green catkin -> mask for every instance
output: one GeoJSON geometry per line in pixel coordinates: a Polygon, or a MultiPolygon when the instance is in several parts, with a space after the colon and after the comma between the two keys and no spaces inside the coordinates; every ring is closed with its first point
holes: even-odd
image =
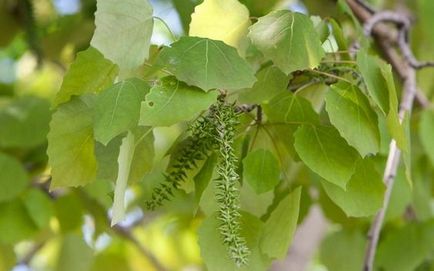
{"type": "Polygon", "coordinates": [[[236,172],[238,160],[234,152],[233,146],[236,129],[238,122],[238,114],[234,105],[225,103],[221,98],[216,106],[210,109],[214,117],[215,127],[215,138],[218,144],[219,162],[217,166],[217,172],[219,177],[215,180],[216,188],[216,199],[219,207],[218,218],[220,222],[219,230],[223,238],[223,243],[227,246],[230,256],[235,262],[239,266],[245,265],[250,252],[246,244],[245,240],[241,235],[240,219],[241,215],[239,211],[239,193],[237,186],[239,179],[238,173],[236,172]]]}
{"type": "Polygon", "coordinates": [[[216,104],[211,107],[207,115],[196,120],[189,128],[191,135],[184,146],[181,150],[169,172],[165,174],[165,181],[153,190],[152,198],[146,204],[148,209],[153,210],[162,205],[165,200],[169,200],[173,195],[174,191],[178,189],[187,176],[187,172],[196,166],[197,161],[205,159],[211,150],[215,150],[218,152],[219,160],[216,170],[218,177],[215,181],[216,189],[216,200],[219,208],[218,213],[218,219],[220,223],[219,229],[223,242],[226,246],[230,256],[238,266],[247,265],[247,260],[250,253],[245,240],[241,235],[241,228],[240,221],[241,215],[239,211],[239,192],[237,187],[239,180],[239,176],[237,172],[238,159],[235,154],[233,147],[236,131],[236,127],[239,123],[238,117],[239,115],[234,104],[230,104],[226,103],[222,95],[216,104]]]}
{"type": "Polygon", "coordinates": [[[168,172],[164,174],[165,176],[165,181],[153,189],[153,192],[150,200],[146,202],[146,207],[151,210],[154,210],[163,204],[167,200],[173,197],[174,193],[186,179],[188,171],[196,167],[197,161],[204,160],[207,156],[213,144],[211,135],[213,128],[212,123],[208,115],[204,117],[201,117],[192,124],[189,128],[190,135],[186,140],[185,144],[168,172]]]}

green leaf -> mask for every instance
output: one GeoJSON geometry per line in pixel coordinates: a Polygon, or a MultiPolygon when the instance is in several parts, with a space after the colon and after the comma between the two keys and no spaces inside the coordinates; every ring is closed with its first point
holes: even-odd
{"type": "Polygon", "coordinates": [[[104,144],[105,145],[116,136],[127,131],[137,126],[140,114],[140,110],[141,102],[145,99],[145,95],[149,92],[150,86],[144,81],[136,78],[132,78],[118,83],[100,93],[97,97],[95,105],[94,126],[95,139],[104,144]]]}
{"type": "Polygon", "coordinates": [[[274,196],[274,190],[258,195],[254,189],[253,189],[249,183],[246,182],[245,181],[240,189],[240,209],[250,213],[258,217],[261,217],[266,214],[269,207],[273,202],[274,196]]]}
{"type": "Polygon", "coordinates": [[[206,91],[217,88],[231,90],[246,88],[251,87],[256,80],[253,70],[246,61],[239,56],[235,48],[231,47],[220,41],[203,38],[193,37],[182,37],[169,47],[165,47],[161,52],[159,56],[158,64],[163,65],[180,80],[186,82],[187,84],[196,86],[206,91]]]}
{"type": "Polygon", "coordinates": [[[61,197],[55,201],[55,210],[56,216],[60,226],[61,232],[65,233],[77,230],[82,226],[84,216],[83,211],[83,207],[81,202],[77,195],[73,193],[71,193],[61,197]]]}
{"type": "Polygon", "coordinates": [[[309,101],[302,97],[295,95],[288,91],[278,95],[271,99],[269,103],[265,103],[263,106],[264,111],[268,118],[271,122],[292,124],[295,125],[299,125],[308,123],[315,124],[319,124],[319,119],[317,113],[313,110],[312,106],[309,101]]]}
{"type": "Polygon", "coordinates": [[[264,55],[267,59],[272,60],[274,64],[280,68],[284,73],[288,74],[294,71],[317,67],[325,54],[321,46],[320,38],[314,27],[312,22],[308,16],[299,13],[295,13],[285,10],[280,10],[272,12],[265,16],[258,19],[257,23],[250,27],[249,36],[253,43],[264,55]]]}
{"type": "Polygon", "coordinates": [[[6,271],[13,270],[13,269],[17,262],[17,258],[14,251],[14,247],[15,246],[11,245],[0,244],[0,271],[6,271]]]}
{"type": "Polygon", "coordinates": [[[349,146],[343,138],[341,138],[337,130],[332,127],[307,125],[303,125],[295,132],[295,148],[302,161],[313,171],[328,181],[344,189],[346,189],[347,184],[354,172],[357,161],[360,157],[355,149],[349,146]]]}
{"type": "Polygon", "coordinates": [[[193,36],[207,38],[216,40],[220,40],[233,47],[239,47],[240,43],[245,39],[250,23],[249,12],[247,8],[237,0],[204,0],[200,5],[196,6],[194,12],[191,16],[191,22],[189,28],[189,36],[193,36]]]}
{"type": "Polygon", "coordinates": [[[27,191],[23,198],[23,201],[30,216],[36,225],[41,229],[47,226],[51,219],[54,215],[54,206],[50,198],[43,192],[39,190],[35,189],[31,189],[27,191]]]}
{"type": "Polygon", "coordinates": [[[56,271],[88,271],[90,268],[92,263],[93,253],[92,249],[87,245],[82,236],[77,235],[73,234],[68,234],[63,238],[59,256],[56,265],[56,271]]]}
{"type": "Polygon", "coordinates": [[[283,259],[287,254],[288,249],[291,243],[297,224],[299,213],[301,191],[301,187],[299,187],[282,199],[272,213],[265,223],[264,230],[261,240],[260,246],[262,251],[271,258],[283,259]]]}
{"type": "Polygon", "coordinates": [[[361,160],[358,164],[355,172],[349,181],[345,190],[338,186],[326,181],[322,182],[324,189],[329,197],[345,212],[348,217],[363,217],[375,215],[382,206],[384,197],[385,187],[382,179],[382,175],[376,171],[372,161],[368,160],[361,160]]]}
{"type": "Polygon", "coordinates": [[[405,138],[405,134],[398,117],[398,102],[391,66],[378,58],[370,55],[364,50],[360,50],[357,56],[357,63],[367,88],[369,95],[384,115],[387,115],[387,125],[392,137],[396,140],[398,145],[402,150],[406,151],[408,147],[405,138]]]}
{"type": "Polygon", "coordinates": [[[243,179],[246,180],[250,184],[257,194],[260,194],[268,191],[272,189],[279,183],[280,179],[280,174],[279,163],[275,157],[274,157],[273,153],[265,149],[258,149],[248,153],[246,157],[243,160],[243,179]]]}
{"type": "Polygon", "coordinates": [[[129,175],[135,147],[135,140],[133,132],[128,132],[126,137],[122,141],[120,148],[118,159],[118,173],[116,182],[115,187],[114,196],[113,211],[113,215],[111,223],[111,227],[122,220],[125,214],[125,192],[127,187],[129,175]]]}
{"type": "Polygon", "coordinates": [[[423,223],[410,223],[401,228],[393,230],[385,237],[384,241],[380,243],[378,250],[377,262],[377,266],[382,268],[386,271],[400,271],[415,270],[426,258],[430,257],[434,248],[434,219],[423,223]]]}
{"type": "Polygon", "coordinates": [[[241,233],[246,239],[247,244],[251,251],[248,264],[242,267],[237,267],[233,260],[229,256],[227,249],[223,244],[219,230],[220,222],[215,214],[205,219],[200,227],[198,232],[199,238],[199,244],[202,258],[206,264],[207,270],[212,271],[262,271],[266,270],[270,263],[270,261],[266,256],[261,254],[259,247],[259,239],[264,224],[257,218],[247,213],[242,213],[241,220],[241,233]]]}
{"type": "Polygon", "coordinates": [[[320,257],[321,261],[329,270],[338,271],[363,270],[363,264],[366,238],[358,229],[344,229],[329,235],[322,242],[320,250],[320,257]]]}
{"type": "Polygon", "coordinates": [[[40,98],[28,96],[30,97],[22,97],[15,100],[0,109],[0,147],[7,148],[31,148],[42,144],[45,142],[48,131],[50,118],[51,114],[49,110],[49,102],[40,98]]]}
{"type": "Polygon", "coordinates": [[[126,0],[122,1],[112,0],[99,0],[97,3],[97,10],[95,14],[95,23],[96,27],[94,35],[91,41],[91,45],[99,50],[106,57],[118,65],[121,70],[131,70],[139,67],[149,55],[150,41],[153,28],[153,8],[147,0],[126,0]]]}
{"type": "Polygon", "coordinates": [[[156,85],[151,88],[150,93],[146,96],[146,100],[141,104],[140,125],[149,126],[170,126],[181,121],[190,120],[202,111],[207,109],[216,101],[218,94],[216,91],[206,93],[197,88],[188,86],[172,77],[165,77],[156,85]]]}
{"type": "Polygon", "coordinates": [[[432,110],[426,110],[422,112],[422,113],[419,126],[419,137],[424,150],[426,154],[429,158],[431,162],[432,165],[434,165],[434,142],[433,138],[434,132],[434,111],[432,110]]]}
{"type": "Polygon", "coordinates": [[[104,58],[104,57],[99,51],[92,47],[90,47],[84,51],[78,53],[76,59],[71,65],[63,80],[61,87],[54,100],[54,105],[56,106],[69,101],[73,95],[81,95],[87,93],[93,93],[98,92],[110,86],[113,82],[118,72],[117,66],[110,61],[104,58]]]}
{"type": "Polygon", "coordinates": [[[22,193],[27,187],[29,182],[29,178],[26,172],[18,160],[8,155],[0,153],[0,202],[12,200],[22,193]]]}
{"type": "Polygon", "coordinates": [[[73,100],[60,106],[53,115],[48,136],[49,145],[47,151],[52,176],[51,189],[59,187],[82,186],[93,181],[96,176],[97,165],[94,150],[94,145],[92,123],[92,113],[90,108],[80,99],[73,99],[73,100]]]}
{"type": "Polygon", "coordinates": [[[15,243],[29,238],[36,233],[37,229],[36,225],[33,223],[32,219],[29,215],[23,203],[18,200],[8,202],[0,203],[0,243],[9,244],[15,243]]]}
{"type": "Polygon", "coordinates": [[[135,148],[133,157],[131,163],[129,178],[129,182],[133,184],[143,180],[143,177],[152,169],[153,165],[154,157],[155,153],[154,146],[154,137],[153,130],[149,127],[140,127],[140,126],[135,129],[131,130],[135,138],[135,148]]]}
{"type": "Polygon", "coordinates": [[[370,106],[369,102],[357,87],[348,83],[341,83],[332,86],[330,91],[326,94],[326,107],[331,123],[337,128],[341,135],[348,143],[350,145],[357,149],[361,155],[363,157],[369,154],[375,154],[379,151],[380,143],[380,135],[378,125],[377,116],[370,106]]]}
{"type": "Polygon", "coordinates": [[[239,95],[238,101],[242,103],[261,104],[259,103],[267,102],[278,94],[282,92],[287,91],[287,86],[289,81],[289,77],[287,76],[275,66],[269,66],[259,71],[256,76],[257,80],[252,88],[243,90],[239,95]]]}

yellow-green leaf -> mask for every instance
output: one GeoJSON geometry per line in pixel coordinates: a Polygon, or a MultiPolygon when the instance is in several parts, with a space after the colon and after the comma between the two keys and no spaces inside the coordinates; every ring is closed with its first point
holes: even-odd
{"type": "Polygon", "coordinates": [[[195,10],[191,17],[192,19],[189,30],[189,35],[217,40],[220,40],[233,47],[239,47],[240,43],[246,36],[250,23],[249,12],[247,8],[237,0],[205,0],[202,4],[196,6],[195,10]]]}

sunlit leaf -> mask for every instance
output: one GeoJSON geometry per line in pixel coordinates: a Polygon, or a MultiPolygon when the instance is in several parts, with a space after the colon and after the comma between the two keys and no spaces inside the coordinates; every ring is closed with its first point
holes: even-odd
{"type": "Polygon", "coordinates": [[[153,28],[153,8],[147,0],[126,0],[122,1],[112,0],[99,0],[97,3],[97,10],[95,14],[95,23],[96,27],[94,35],[90,44],[99,50],[102,54],[120,67],[120,69],[128,70],[136,68],[142,64],[149,54],[150,41],[153,28]]]}
{"type": "Polygon", "coordinates": [[[205,0],[201,5],[196,6],[194,12],[191,16],[192,19],[189,28],[189,36],[194,36],[216,40],[220,40],[233,47],[238,47],[243,38],[245,38],[250,24],[249,12],[246,7],[236,0],[205,0]]]}

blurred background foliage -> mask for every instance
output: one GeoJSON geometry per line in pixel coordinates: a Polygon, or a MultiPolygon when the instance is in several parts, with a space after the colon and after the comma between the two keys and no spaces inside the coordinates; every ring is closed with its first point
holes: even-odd
{"type": "MultiPolygon", "coordinates": [[[[192,199],[182,194],[164,209],[155,213],[143,212],[143,199],[154,181],[162,177],[159,172],[148,174],[146,182],[136,182],[128,192],[129,212],[126,220],[117,227],[110,228],[108,215],[112,200],[111,184],[101,179],[82,189],[68,189],[48,193],[46,184],[50,174],[47,164],[46,148],[52,101],[61,84],[63,76],[78,52],[88,47],[94,30],[95,0],[0,0],[0,162],[1,181],[13,178],[14,184],[1,183],[5,190],[0,192],[0,271],[13,270],[104,271],[117,270],[200,270],[204,268],[201,262],[196,233],[200,220],[191,213],[192,199]]],[[[362,221],[349,218],[321,191],[318,199],[311,199],[306,192],[303,196],[301,222],[313,203],[319,203],[327,219],[331,222],[330,233],[323,242],[310,266],[310,270],[353,270],[340,264],[343,257],[353,257],[356,262],[363,256],[364,242],[360,226],[367,227],[367,220],[362,221]],[[330,254],[332,250],[339,251],[340,255],[330,254]]],[[[249,9],[253,19],[266,14],[273,9],[289,9],[323,17],[337,17],[348,39],[358,36],[350,26],[353,22],[342,12],[336,0],[306,0],[302,1],[266,0],[241,0],[249,9]]],[[[414,49],[420,59],[434,59],[434,0],[371,0],[376,7],[411,7],[416,20],[413,36],[414,49]]],[[[425,182],[416,182],[413,192],[409,188],[400,172],[387,219],[402,224],[407,205],[413,201],[419,218],[432,217],[432,178],[420,176],[425,182]]],[[[164,20],[176,36],[187,34],[191,13],[200,0],[153,0],[154,15],[164,20]]],[[[156,134],[156,156],[163,154],[180,133],[179,127],[159,128],[156,134]]],[[[160,21],[156,20],[152,41],[155,45],[170,44],[172,37],[166,26],[160,21]]],[[[430,70],[419,72],[419,84],[428,97],[433,97],[434,81],[430,70]]],[[[302,169],[296,178],[298,183],[306,185],[317,182],[317,177],[302,169]]],[[[418,270],[434,270],[431,264],[423,263],[418,270]]],[[[245,206],[249,211],[258,212],[258,206],[245,206]]],[[[406,249],[423,249],[411,242],[406,249]]],[[[248,198],[249,192],[243,191],[244,197],[248,198]]],[[[411,234],[413,229],[405,229],[411,234]]]]}

